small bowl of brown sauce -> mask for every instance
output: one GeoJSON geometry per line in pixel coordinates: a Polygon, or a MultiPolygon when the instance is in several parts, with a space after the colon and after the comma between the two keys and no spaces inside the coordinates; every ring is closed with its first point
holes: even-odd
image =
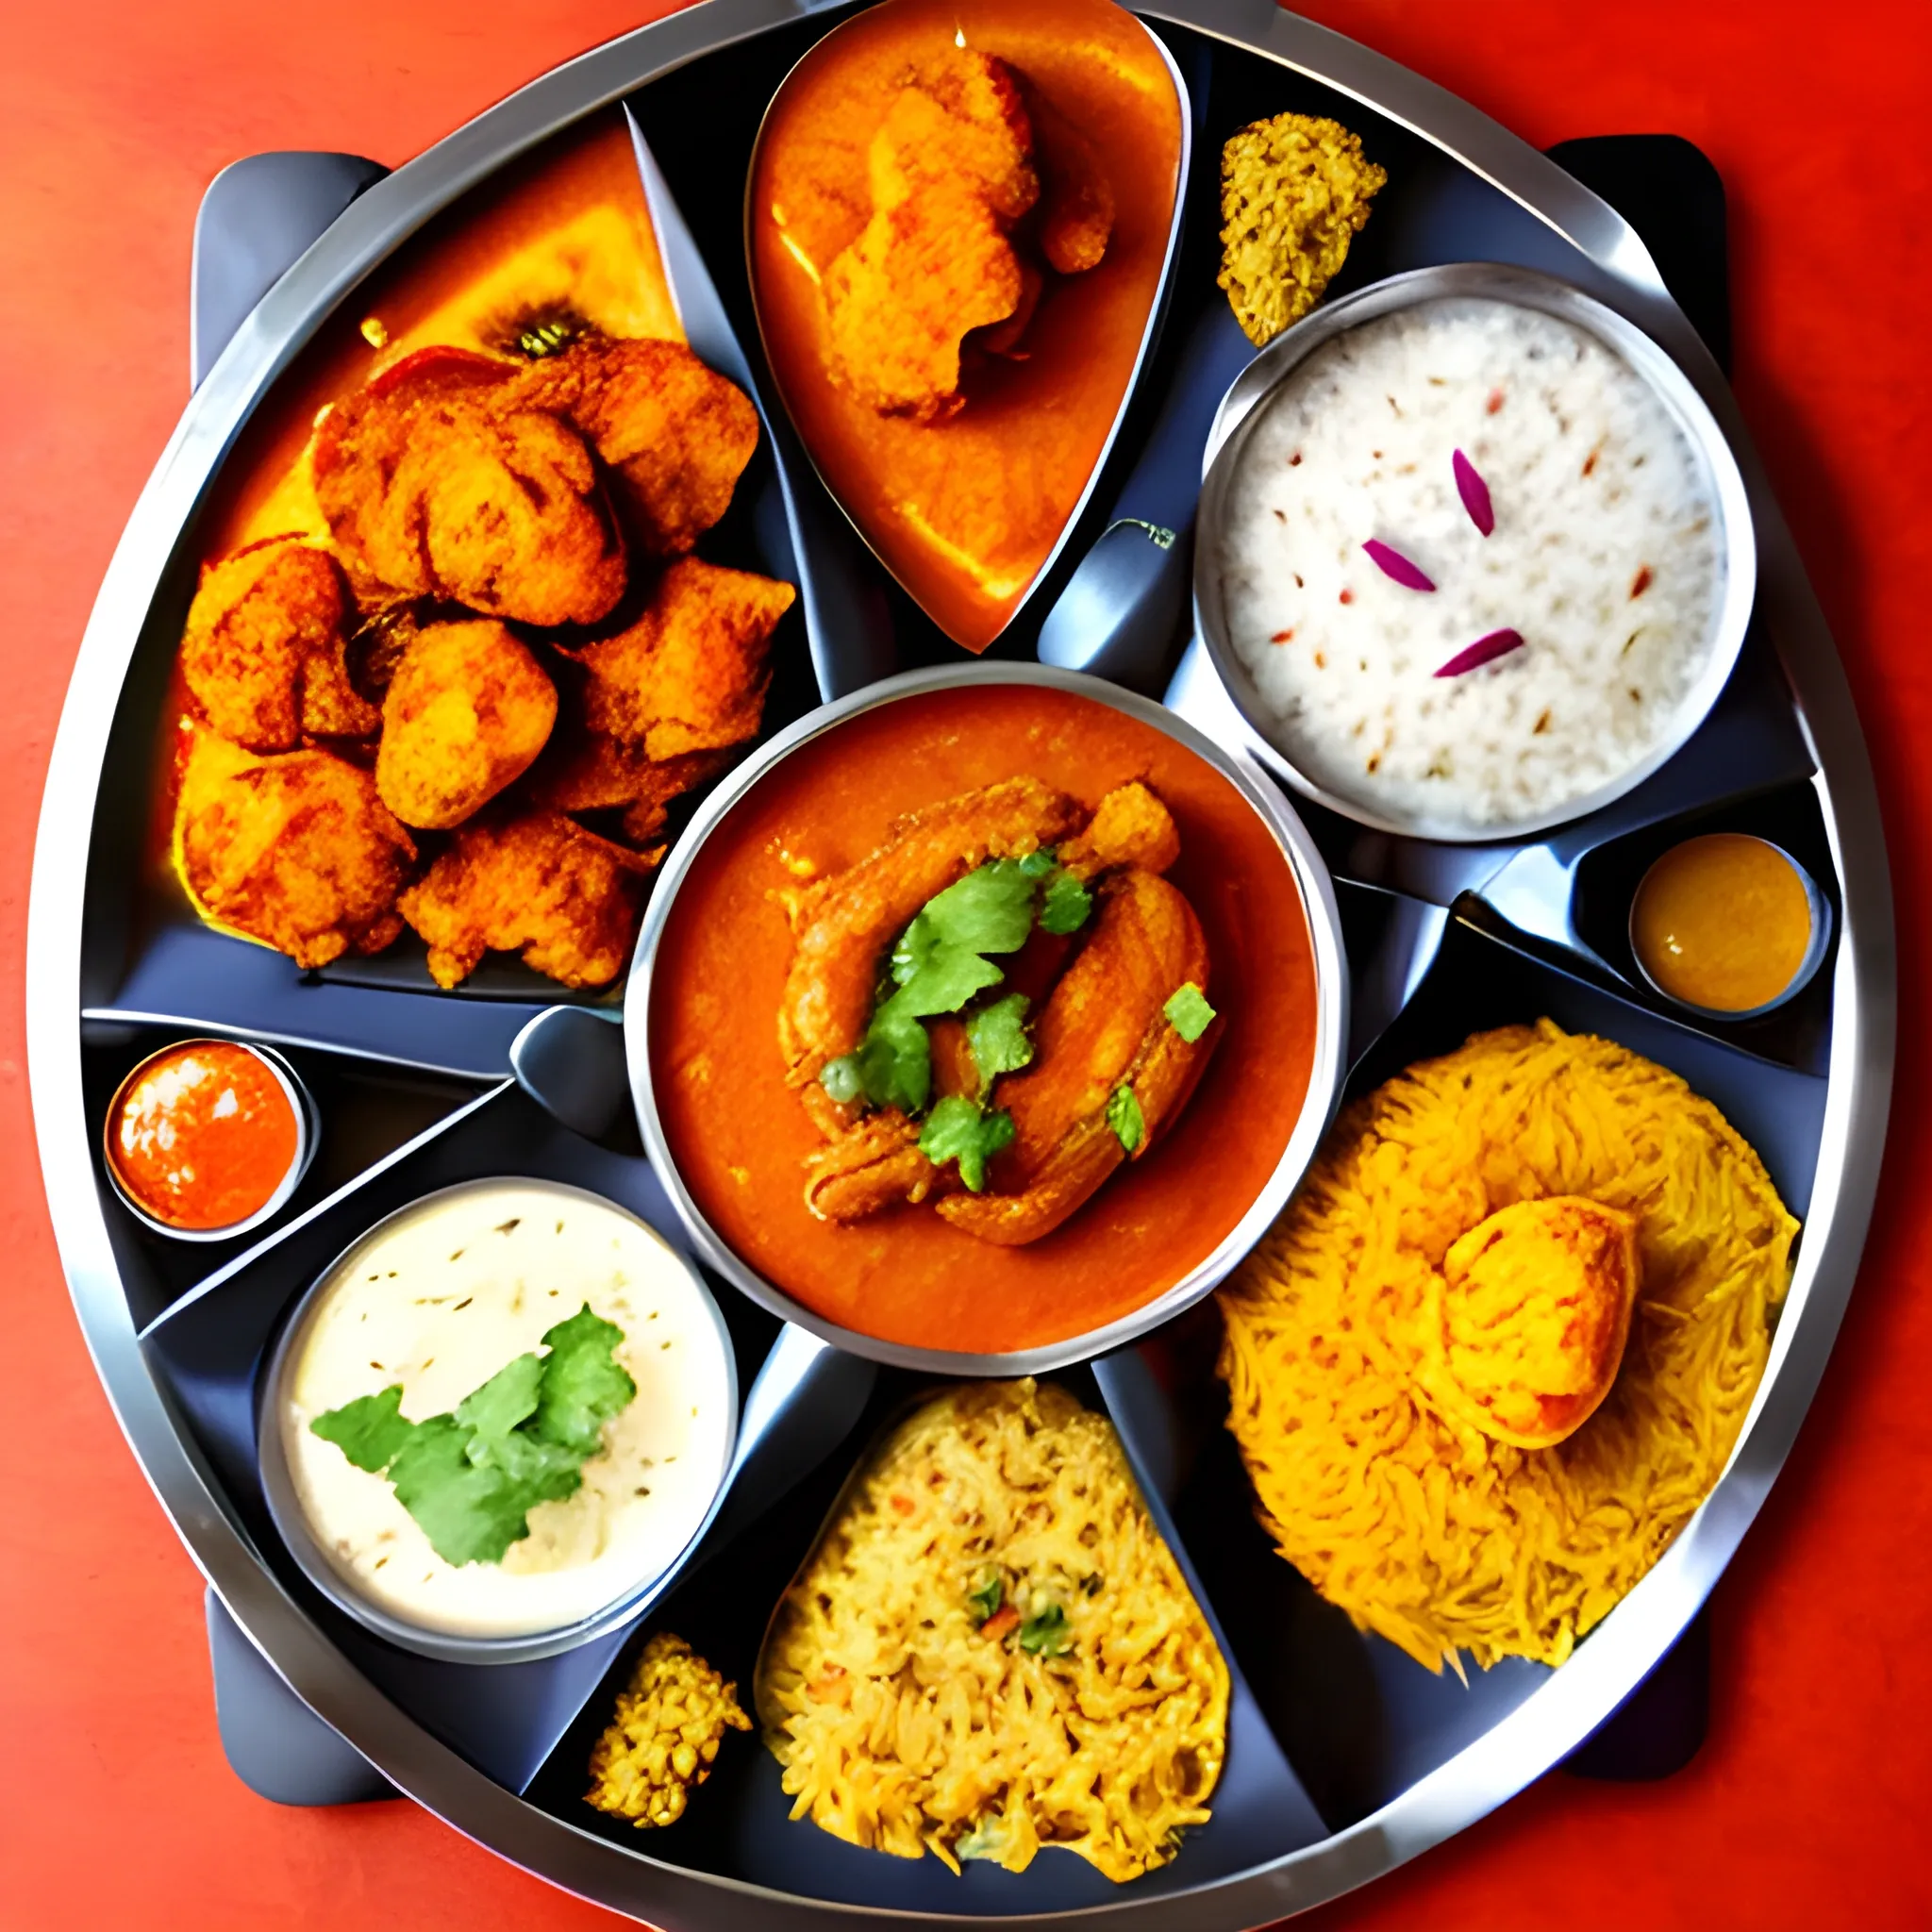
{"type": "Polygon", "coordinates": [[[1651,864],[1633,896],[1628,939],[1639,971],[1657,994],[1705,1018],[1724,1021],[1754,1020],[1786,1004],[1810,981],[1825,955],[1831,929],[1831,905],[1804,868],[1787,852],[1765,839],[1734,831],[1695,836],[1668,849],[1651,864]]]}
{"type": "Polygon", "coordinates": [[[108,1108],[104,1129],[105,1169],[123,1202],[147,1227],[173,1238],[205,1241],[232,1239],[266,1222],[289,1201],[308,1167],[317,1138],[313,1103],[292,1067],[273,1050],[227,1040],[193,1039],[175,1042],[141,1061],[125,1075],[108,1108]]]}

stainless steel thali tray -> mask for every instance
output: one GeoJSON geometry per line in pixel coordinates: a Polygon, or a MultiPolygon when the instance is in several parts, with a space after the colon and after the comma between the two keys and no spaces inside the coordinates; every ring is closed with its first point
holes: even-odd
{"type": "MultiPolygon", "coordinates": [[[[533,982],[505,979],[491,997],[430,1000],[378,973],[303,986],[288,962],[156,919],[140,888],[142,840],[158,709],[191,582],[195,527],[211,483],[273,381],[360,283],[432,216],[560,130],[621,102],[640,133],[654,216],[667,258],[689,249],[708,277],[673,280],[693,344],[751,343],[741,256],[741,156],[731,148],[715,207],[692,158],[699,138],[747,153],[768,89],[844,9],[712,0],[573,60],[374,182],[264,294],[213,361],[131,517],[100,592],[55,744],[35,859],[27,988],[31,1075],[42,1159],[62,1259],[96,1365],[133,1448],[228,1616],[291,1690],[386,1780],[492,1850],[581,1895],[666,1927],[853,1925],[883,1913],[1043,1924],[1069,1912],[1149,1928],[1255,1927],[1374,1878],[1483,1815],[1575,1750],[1644,1681],[1699,1610],[1788,1454],[1824,1367],[1860,1254],[1879,1165],[1893,1059],[1893,926],[1879,811],[1858,724],[1833,644],[1730,391],[1635,228],[1556,163],[1445,92],[1265,0],[1194,0],[1141,9],[1193,96],[1195,197],[1189,232],[1212,247],[1212,182],[1203,214],[1198,159],[1245,119],[1286,107],[1334,112],[1402,164],[1350,268],[1350,284],[1441,262],[1484,258],[1566,278],[1640,329],[1677,364],[1739,458],[1759,549],[1756,620],[1738,672],[1686,751],[1605,811],[1515,845],[1438,845],[1369,833],[1314,806],[1302,811],[1335,881],[1350,966],[1357,1084],[1499,1019],[1532,1015],[1604,1032],[1685,1074],[1761,1151],[1806,1230],[1770,1365],[1732,1461],[1713,1495],[1635,1591],[1559,1671],[1500,1666],[1465,1690],[1261,1587],[1293,1581],[1257,1541],[1260,1557],[1202,1518],[1175,1431],[1184,1430],[1144,1361],[1130,1348],[1068,1373],[1114,1416],[1150,1504],[1209,1608],[1238,1676],[1229,1766],[1215,1822],[1158,1876],[1123,1889],[1039,1861],[1024,1880],[974,1866],[963,1881],[787,1828],[768,1789],[712,1787],[719,1823],[692,1839],[607,1830],[577,1801],[587,1726],[607,1704],[626,1632],[561,1655],[482,1671],[408,1657],[357,1630],[312,1593],[276,1543],[252,1475],[255,1379],[279,1318],[332,1254],[405,1200],[493,1171],[564,1177],[613,1196],[688,1246],[657,1174],[621,1135],[598,1137],[597,1091],[623,1092],[615,1014],[567,1009],[559,1021],[533,982]],[[145,1239],[119,1208],[95,1160],[101,1113],[118,1068],[187,1032],[274,1041],[296,1060],[331,1116],[325,1148],[291,1206],[257,1239],[198,1248],[191,1262],[145,1239]],[[1591,884],[1624,876],[1646,840],[1694,824],[1747,824],[1794,851],[1834,904],[1836,944],[1817,980],[1779,1016],[1732,1027],[1687,1025],[1620,966],[1591,884]],[[510,1074],[557,1101],[543,1041],[608,1059],[594,1096],[546,1111],[510,1074]],[[1332,1667],[1354,1698],[1342,1728],[1286,1722],[1297,1674],[1332,1667]],[[1281,1656],[1257,1648],[1254,1590],[1277,1610],[1281,1656]]],[[[834,1350],[729,1291],[721,1295],[747,1391],[731,1489],[695,1564],[665,1580],[682,1615],[717,1614],[800,1552],[768,1518],[755,1539],[739,1533],[801,1480],[836,1482],[868,1418],[904,1398],[902,1374],[834,1350]]],[[[1011,626],[1000,654],[1032,657],[1041,620],[1087,554],[1144,590],[1161,569],[1141,534],[1186,526],[1213,407],[1252,353],[1233,341],[1210,273],[1177,297],[1067,557],[1011,626]]],[[[793,712],[943,654],[898,611],[895,630],[875,624],[878,587],[764,392],[783,515],[766,521],[806,587],[811,687],[802,664],[793,712]]],[[[1179,662],[1166,701],[1232,757],[1249,760],[1253,742],[1196,642],[1179,662]]],[[[1133,652],[1091,666],[1132,681],[1133,652]]]]}

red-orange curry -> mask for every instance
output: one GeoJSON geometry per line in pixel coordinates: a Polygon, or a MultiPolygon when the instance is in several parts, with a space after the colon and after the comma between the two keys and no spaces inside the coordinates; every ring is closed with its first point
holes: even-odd
{"type": "Polygon", "coordinates": [[[749,217],[751,262],[766,350],[785,402],[821,470],[880,557],[951,637],[976,652],[996,637],[1048,558],[1087,487],[1125,394],[1158,291],[1178,186],[1183,121],[1172,77],[1149,33],[1124,9],[1094,0],[891,0],[831,32],[797,67],[774,103],[755,158],[749,217]],[[868,149],[909,66],[955,44],[1005,60],[1038,102],[1091,145],[1111,192],[1114,220],[1103,259],[1084,273],[1050,276],[1014,359],[983,358],[969,373],[962,409],[938,424],[878,412],[828,380],[824,273],[865,225],[871,207],[868,149]]]}
{"type": "Polygon", "coordinates": [[[298,1116],[281,1079],[268,1062],[244,1044],[201,1040],[172,1048],[142,1064],[111,1106],[106,1144],[114,1174],[127,1192],[152,1218],[186,1230],[212,1231],[236,1225],[261,1211],[282,1185],[299,1156],[298,1116]]]}
{"type": "Polygon", "coordinates": [[[1315,1044],[1316,987],[1308,925],[1292,872],[1264,824],[1226,779],[1161,732],[1088,698],[1039,687],[984,684],[908,697],[861,713],[795,751],[757,784],[712,832],[682,884],[658,955],[651,997],[650,1046],[658,1109],[677,1167],[710,1225],[758,1273],[829,1320],[889,1341],[942,1350],[1002,1354],[1091,1331],[1152,1301],[1206,1258],[1237,1224],[1276,1168],[1306,1097],[1315,1044]],[[1169,874],[1198,914],[1214,965],[1210,991],[1224,1031],[1186,1109],[1145,1158],[1123,1168],[1058,1231],[1024,1246],[990,1245],[924,1207],[900,1207],[845,1225],[815,1218],[805,1204],[805,1161],[824,1143],[786,1074],[775,1022],[793,950],[782,895],[871,854],[903,814],[1024,774],[1091,805],[1119,785],[1141,778],[1174,814],[1182,852],[1169,874]]]}

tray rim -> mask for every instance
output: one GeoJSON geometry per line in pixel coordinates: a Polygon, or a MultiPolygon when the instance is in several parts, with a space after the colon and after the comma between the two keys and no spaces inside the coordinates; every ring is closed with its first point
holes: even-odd
{"type": "MultiPolygon", "coordinates": [[[[90,694],[120,687],[183,528],[256,401],[341,299],[429,215],[540,141],[700,55],[826,9],[807,0],[707,0],[568,61],[491,108],[362,195],[266,296],[227,347],[178,424],[127,522],[87,626],[50,758],[32,874],[26,974],[30,1085],[51,1218],[83,1333],[122,1429],[197,1565],[277,1674],[405,1791],[461,1831],[568,1889],[634,1915],[641,1864],[651,1869],[652,1916],[659,1924],[858,1924],[907,1915],[829,1906],[660,1863],[528,1806],[440,1744],[350,1667],[281,1589],[231,1516],[142,1358],[115,1266],[89,1151],[79,1077],[82,912],[92,807],[114,714],[90,694]]],[[[1891,896],[1875,786],[1841,663],[1734,398],[1631,227],[1560,167],[1470,105],[1381,55],[1261,0],[1163,0],[1133,9],[1244,48],[1331,88],[1440,148],[1574,244],[1614,286],[1612,303],[1671,353],[1712,409],[1737,454],[1760,539],[1760,592],[1819,771],[1814,779],[1842,890],[1841,944],[1834,975],[1834,1029],[1817,1190],[1784,1321],[1740,1442],[1715,1491],[1672,1549],[1565,1671],[1481,1739],[1359,1824],[1245,1875],[1157,1899],[1125,1898],[1084,1913],[1014,1916],[1016,1927],[1101,1916],[1149,1928],[1252,1925],[1313,1905],[1380,1874],[1479,1818],[1581,1741],[1643,1676],[1695,1612],[1763,1501],[1809,1404],[1848,1296],[1875,1191],[1892,1075],[1896,984],[1891,896]]]]}

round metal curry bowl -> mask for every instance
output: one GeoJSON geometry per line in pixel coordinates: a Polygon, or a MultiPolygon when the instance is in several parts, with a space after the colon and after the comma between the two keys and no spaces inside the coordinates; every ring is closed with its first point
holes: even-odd
{"type": "Polygon", "coordinates": [[[1194,570],[1196,623],[1213,663],[1267,762],[1302,794],[1378,832],[1466,844],[1522,839],[1584,817],[1623,797],[1675,755],[1703,723],[1730,679],[1753,615],[1758,559],[1750,498],[1728,439],[1695,387],[1674,359],[1633,323],[1567,281],[1524,268],[1484,262],[1460,262],[1400,274],[1321,308],[1269,344],[1230,388],[1208,441],[1194,570]],[[1643,379],[1687,440],[1704,474],[1719,524],[1724,576],[1707,658],[1652,751],[1612,779],[1555,809],[1484,826],[1395,819],[1329,789],[1299,767],[1230,636],[1224,601],[1220,534],[1225,525],[1227,501],[1248,441],[1291,375],[1308,357],[1353,327],[1422,304],[1455,298],[1490,300],[1535,309],[1574,325],[1599,340],[1643,379]]]}
{"type": "MultiPolygon", "coordinates": [[[[1026,1374],[1064,1366],[1129,1343],[1211,1291],[1267,1230],[1312,1159],[1340,1091],[1348,1033],[1346,963],[1340,921],[1327,867],[1294,812],[1263,775],[1165,708],[1104,680],[1036,664],[977,664],[906,673],[808,714],[762,748],[708,798],[669,857],[657,881],[632,967],[625,1009],[626,1054],[639,1124],[648,1154],[701,1257],[761,1306],[836,1345],[891,1365],[949,1374],[1026,1374]],[[653,1067],[652,1008],[658,953],[685,882],[707,841],[740,803],[787,758],[858,716],[919,695],[1000,686],[1070,692],[1150,726],[1205,763],[1235,791],[1266,830],[1293,880],[1307,924],[1315,979],[1315,1036],[1306,1091],[1290,1136],[1272,1172],[1230,1231],[1177,1281],[1137,1308],[1097,1328],[1031,1347],[995,1354],[941,1350],[875,1338],[815,1312],[747,1261],[707,1215],[681,1169],[661,1115],[653,1067]]],[[[1190,1107],[1171,1131],[1202,1130],[1190,1107]]],[[[762,1014],[747,1023],[764,1028],[762,1014]]]]}
{"type": "Polygon", "coordinates": [[[635,1616],[640,1602],[675,1574],[698,1546],[725,1499],[735,1449],[740,1396],[735,1351],[722,1314],[700,1273],[642,1219],[608,1197],[556,1180],[495,1174],[464,1181],[417,1197],[375,1223],[341,1250],[293,1302],[285,1316],[257,1387],[255,1423],[259,1471],[269,1512],[290,1554],[311,1585],[338,1608],[375,1635],[415,1655],[463,1664],[516,1664],[558,1655],[620,1627],[635,1616]],[[441,1203],[472,1193],[488,1192],[507,1181],[577,1198],[626,1219],[644,1231],[686,1273],[716,1333],[725,1370],[728,1418],[708,1507],[691,1535],[662,1568],[636,1579],[609,1602],[567,1624],[517,1636],[471,1636],[438,1630],[401,1618],[363,1596],[331,1561],[313,1537],[289,1465],[280,1425],[286,1385],[318,1304],[367,1249],[391,1229],[441,1203]]]}

